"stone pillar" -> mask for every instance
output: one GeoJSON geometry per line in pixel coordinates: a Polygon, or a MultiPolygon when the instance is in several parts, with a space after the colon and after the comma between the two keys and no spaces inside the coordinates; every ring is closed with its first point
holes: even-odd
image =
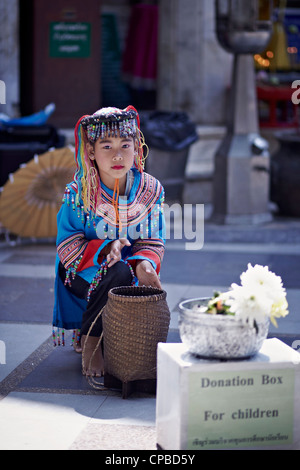
{"type": "Polygon", "coordinates": [[[227,133],[215,155],[214,189],[213,202],[214,209],[213,220],[220,223],[236,224],[243,223],[264,223],[270,221],[272,217],[269,211],[269,182],[270,162],[267,142],[259,136],[258,131],[257,102],[256,97],[253,59],[251,54],[236,54],[233,71],[232,90],[230,104],[230,116],[227,133]]]}
{"type": "Polygon", "coordinates": [[[19,13],[18,0],[1,0],[0,5],[0,55],[1,59],[0,64],[0,80],[4,83],[1,83],[0,113],[5,113],[10,117],[14,117],[18,116],[19,108],[19,47],[18,24],[19,13]]]}
{"type": "Polygon", "coordinates": [[[215,3],[210,0],[159,0],[160,13],[159,38],[159,59],[158,94],[157,107],[161,110],[174,110],[187,112],[192,120],[199,124],[221,125],[225,123],[226,95],[226,90],[230,85],[232,61],[232,55],[223,50],[217,41],[215,30],[215,3]]]}

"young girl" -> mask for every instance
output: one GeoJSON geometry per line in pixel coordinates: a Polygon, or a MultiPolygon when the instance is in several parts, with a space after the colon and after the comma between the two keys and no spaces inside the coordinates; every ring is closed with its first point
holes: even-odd
{"type": "Polygon", "coordinates": [[[53,326],[65,329],[80,329],[81,346],[86,348],[82,374],[100,376],[104,373],[104,363],[100,346],[91,361],[92,354],[102,332],[101,315],[87,336],[91,326],[107,300],[108,292],[112,287],[131,285],[135,283],[161,288],[159,274],[164,251],[165,223],[163,213],[164,190],[158,180],[143,171],[145,143],[140,128],[138,112],[131,105],[124,110],[113,108],[102,108],[92,115],[80,118],[75,128],[75,159],[77,168],[74,177],[74,181],[67,185],[62,205],[57,218],[58,225],[55,294],[53,326]]]}

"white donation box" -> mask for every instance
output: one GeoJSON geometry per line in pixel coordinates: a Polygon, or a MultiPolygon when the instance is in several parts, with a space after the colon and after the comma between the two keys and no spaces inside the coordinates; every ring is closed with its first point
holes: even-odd
{"type": "Polygon", "coordinates": [[[189,353],[185,345],[181,343],[159,343],[157,357],[157,403],[156,407],[157,441],[158,447],[165,450],[246,449],[300,449],[300,354],[296,351],[277,339],[266,339],[258,355],[246,360],[225,361],[201,359],[189,353]]]}

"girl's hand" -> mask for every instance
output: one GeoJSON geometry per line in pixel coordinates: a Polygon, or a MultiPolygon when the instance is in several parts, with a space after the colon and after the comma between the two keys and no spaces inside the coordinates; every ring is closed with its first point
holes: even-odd
{"type": "Polygon", "coordinates": [[[131,244],[128,239],[124,238],[120,238],[120,239],[115,240],[109,244],[108,248],[109,252],[108,251],[107,257],[108,267],[110,267],[117,263],[117,262],[121,260],[121,250],[122,250],[124,246],[131,246],[131,244]]]}
{"type": "Polygon", "coordinates": [[[155,270],[150,262],[146,260],[141,260],[137,262],[136,267],[136,275],[138,279],[139,283],[139,285],[143,285],[147,286],[156,287],[160,289],[162,288],[161,283],[157,274],[155,270]]]}

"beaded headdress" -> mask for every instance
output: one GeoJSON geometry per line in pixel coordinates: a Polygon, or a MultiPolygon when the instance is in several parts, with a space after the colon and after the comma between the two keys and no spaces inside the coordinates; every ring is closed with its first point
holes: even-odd
{"type": "Polygon", "coordinates": [[[107,108],[102,108],[91,116],[84,117],[82,120],[82,126],[86,131],[88,140],[91,142],[95,142],[99,137],[102,139],[106,137],[117,137],[119,133],[120,137],[135,137],[137,133],[137,127],[139,127],[137,121],[137,113],[133,108],[122,110],[115,108],[109,107],[107,108]]]}
{"type": "Polygon", "coordinates": [[[86,147],[87,142],[94,143],[98,138],[117,137],[133,137],[137,142],[137,150],[134,160],[134,167],[143,173],[144,163],[148,153],[148,148],[144,141],[144,137],[140,129],[140,122],[137,110],[133,106],[129,106],[123,110],[113,107],[102,108],[91,115],[84,115],[78,121],[75,128],[75,158],[77,166],[74,178],[78,187],[78,197],[81,197],[83,202],[85,211],[95,213],[97,204],[101,197],[101,189],[99,176],[93,160],[89,158],[86,147]],[[144,156],[144,148],[146,148],[146,153],[144,156]]]}

